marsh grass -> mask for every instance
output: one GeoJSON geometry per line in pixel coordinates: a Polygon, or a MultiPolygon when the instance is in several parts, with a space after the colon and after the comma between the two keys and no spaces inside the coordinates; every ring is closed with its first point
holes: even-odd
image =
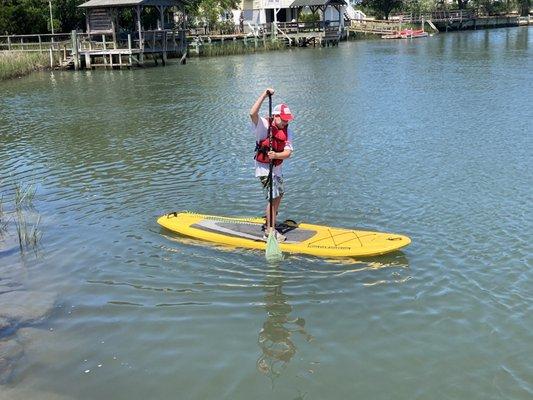
{"type": "Polygon", "coordinates": [[[287,49],[287,46],[285,42],[280,40],[273,41],[269,40],[264,41],[260,37],[257,42],[252,39],[247,39],[247,41],[229,41],[222,43],[218,42],[214,43],[205,43],[199,47],[199,56],[204,57],[225,56],[251,53],[287,49]]]}
{"type": "Polygon", "coordinates": [[[36,219],[33,204],[36,192],[36,186],[32,184],[28,185],[20,184],[15,184],[13,192],[13,211],[9,212],[4,210],[4,194],[0,199],[0,239],[8,232],[9,222],[9,218],[12,219],[19,245],[20,252],[23,254],[29,249],[36,250],[42,237],[42,233],[40,229],[41,221],[41,216],[37,214],[36,219]]]}
{"type": "Polygon", "coordinates": [[[35,185],[31,184],[29,185],[15,184],[15,205],[16,211],[25,207],[33,208],[33,201],[35,196],[36,190],[35,185]]]}
{"type": "Polygon", "coordinates": [[[39,215],[35,223],[29,224],[25,213],[21,210],[17,210],[15,213],[15,223],[16,231],[19,243],[19,248],[22,254],[26,249],[31,248],[36,249],[42,236],[42,234],[39,228],[41,220],[41,216],[39,215]]]}
{"type": "Polygon", "coordinates": [[[49,64],[49,53],[29,52],[5,51],[0,51],[0,81],[25,75],[33,71],[46,68],[49,64]]]}
{"type": "Polygon", "coordinates": [[[1,239],[4,235],[6,233],[8,224],[6,216],[4,212],[3,205],[3,194],[0,198],[0,237],[1,239]]]}

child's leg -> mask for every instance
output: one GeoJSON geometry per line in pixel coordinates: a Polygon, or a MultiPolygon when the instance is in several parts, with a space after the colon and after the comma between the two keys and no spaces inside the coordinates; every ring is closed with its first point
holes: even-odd
{"type": "Polygon", "coordinates": [[[271,227],[275,227],[277,213],[281,202],[282,196],[281,196],[274,198],[272,202],[273,213],[272,220],[272,224],[270,223],[271,219],[270,210],[270,202],[267,203],[266,210],[266,223],[267,229],[271,227]]]}

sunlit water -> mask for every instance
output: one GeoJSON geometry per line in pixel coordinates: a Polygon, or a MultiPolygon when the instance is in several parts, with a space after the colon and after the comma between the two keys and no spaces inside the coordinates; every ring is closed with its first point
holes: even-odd
{"type": "Polygon", "coordinates": [[[13,236],[7,238],[0,256],[0,290],[37,289],[57,293],[58,300],[51,317],[37,325],[37,334],[2,392],[27,398],[142,399],[529,399],[533,397],[532,146],[532,30],[527,27],[446,34],[412,41],[363,41],[343,43],[337,48],[311,49],[189,61],[187,65],[129,71],[45,72],[0,84],[0,163],[4,208],[9,208],[14,183],[37,184],[33,212],[41,215],[41,245],[21,258],[13,236]],[[277,89],[276,100],[287,101],[295,115],[295,153],[285,169],[287,192],[281,217],[335,226],[358,227],[408,234],[414,242],[402,252],[365,260],[327,260],[291,255],[278,267],[267,265],[262,252],[221,249],[180,238],[160,229],[155,218],[169,211],[187,210],[224,215],[261,215],[265,201],[253,173],[253,138],[248,129],[248,110],[258,95],[268,85],[277,89]]]}

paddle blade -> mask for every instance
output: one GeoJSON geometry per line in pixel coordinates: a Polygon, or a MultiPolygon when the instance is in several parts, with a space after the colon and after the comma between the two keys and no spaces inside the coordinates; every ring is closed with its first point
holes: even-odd
{"type": "Polygon", "coordinates": [[[281,261],[283,257],[281,250],[276,238],[275,234],[272,230],[268,236],[266,244],[266,248],[265,255],[268,262],[273,262],[273,263],[281,261]]]}

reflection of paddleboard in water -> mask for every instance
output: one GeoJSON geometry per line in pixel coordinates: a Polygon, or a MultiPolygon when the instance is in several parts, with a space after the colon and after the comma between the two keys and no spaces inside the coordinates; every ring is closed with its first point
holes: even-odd
{"type": "MultiPolygon", "coordinates": [[[[408,237],[398,234],[322,226],[296,222],[288,220],[276,227],[286,236],[286,241],[280,244],[281,251],[285,252],[327,257],[348,257],[375,256],[395,251],[408,245],[411,241],[408,237]]],[[[175,212],[160,217],[157,221],[160,225],[171,231],[194,238],[210,242],[237,247],[264,250],[266,245],[263,239],[262,225],[266,221],[262,218],[239,218],[205,215],[186,212],[179,213],[175,212]]]]}

